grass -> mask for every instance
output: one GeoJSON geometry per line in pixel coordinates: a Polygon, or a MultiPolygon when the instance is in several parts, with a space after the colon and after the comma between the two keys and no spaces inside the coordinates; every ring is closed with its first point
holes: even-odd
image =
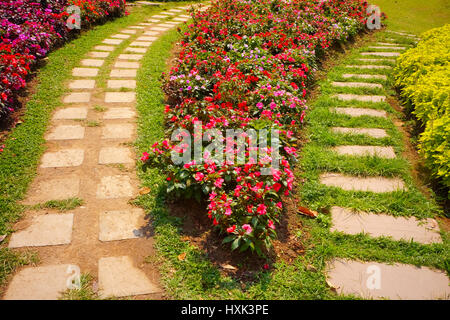
{"type": "MultiPolygon", "coordinates": [[[[22,124],[11,130],[10,134],[4,142],[5,148],[0,157],[0,235],[10,233],[12,224],[21,216],[26,207],[18,203],[25,195],[29,185],[35,176],[39,160],[44,151],[44,136],[53,110],[61,105],[61,98],[68,91],[67,84],[71,77],[72,68],[80,66],[80,62],[95,45],[100,45],[104,39],[129,25],[135,24],[146,20],[149,16],[162,10],[184,4],[179,2],[164,3],[160,7],[147,6],[131,9],[132,14],[106,23],[83,33],[78,37],[63,47],[49,54],[47,62],[37,73],[37,84],[35,90],[24,107],[25,111],[22,124]]],[[[4,248],[0,248],[0,273],[3,278],[21,264],[14,263],[14,259],[21,262],[20,255],[4,248]]],[[[117,49],[109,55],[115,57],[118,53],[117,49]]]]}
{"type": "MultiPolygon", "coordinates": [[[[146,173],[138,164],[138,173],[143,186],[150,187],[151,192],[136,199],[136,204],[142,206],[150,214],[155,231],[155,244],[159,257],[149,257],[147,262],[159,265],[164,286],[169,296],[174,299],[359,299],[353,296],[339,296],[326,283],[325,270],[328,262],[335,257],[392,263],[397,262],[440,268],[449,272],[449,236],[443,232],[443,244],[423,245],[415,242],[395,241],[385,237],[373,238],[363,234],[347,235],[330,231],[331,220],[326,208],[333,204],[375,212],[388,212],[394,215],[429,217],[440,213],[433,200],[428,199],[418,191],[410,175],[410,164],[400,156],[395,159],[379,159],[372,157],[342,157],[328,151],[329,146],[345,144],[393,145],[398,156],[403,150],[402,137],[392,122],[392,118],[384,119],[369,117],[351,118],[344,115],[331,114],[328,107],[350,106],[329,97],[337,90],[330,85],[331,81],[341,80],[341,74],[348,71],[342,65],[363,63],[356,60],[359,52],[368,50],[364,47],[355,50],[328,73],[328,78],[320,83],[322,94],[313,104],[309,112],[306,136],[310,137],[310,142],[303,149],[300,161],[302,170],[297,173],[298,180],[307,180],[299,192],[303,203],[322,212],[317,219],[297,216],[304,227],[294,233],[305,248],[305,254],[296,258],[291,264],[279,260],[267,271],[262,270],[256,274],[254,282],[242,283],[229,277],[223,276],[202,251],[181,238],[182,219],[170,215],[166,206],[165,180],[158,171],[150,169],[146,173]],[[409,191],[381,195],[359,192],[347,192],[318,184],[318,173],[328,171],[367,176],[397,176],[404,179],[409,191]],[[386,128],[389,138],[375,139],[364,136],[338,135],[330,134],[329,127],[337,125],[386,128]],[[177,258],[182,253],[186,253],[186,257],[182,262],[177,258]]],[[[138,152],[146,151],[153,142],[164,136],[164,97],[158,80],[161,72],[165,71],[165,62],[170,55],[170,44],[176,40],[176,34],[172,31],[154,43],[138,74],[137,93],[140,124],[137,145],[138,152]]],[[[393,117],[399,115],[388,103],[364,104],[365,107],[386,110],[393,117]]],[[[338,92],[386,94],[394,93],[389,90],[344,89],[338,92]]],[[[380,73],[374,70],[351,69],[353,73],[380,73]]],[[[379,41],[394,36],[382,33],[378,35],[379,41]]],[[[391,81],[371,80],[385,85],[389,88],[391,81]]],[[[411,40],[398,38],[406,45],[412,44],[411,40]]],[[[380,72],[389,75],[388,70],[380,72]]],[[[361,103],[353,103],[356,108],[361,103]]]]}
{"type": "Polygon", "coordinates": [[[92,275],[88,274],[82,274],[80,277],[80,289],[67,289],[62,295],[61,300],[96,300],[100,299],[98,294],[93,288],[93,283],[94,279],[92,275]]]}
{"type": "Polygon", "coordinates": [[[369,3],[379,6],[381,10],[387,14],[388,18],[387,22],[389,29],[399,31],[407,31],[415,34],[419,34],[429,29],[442,26],[450,21],[450,2],[446,0],[430,0],[426,1],[418,0],[373,0],[369,3]]]}
{"type": "Polygon", "coordinates": [[[27,209],[32,210],[51,209],[55,209],[61,211],[65,211],[72,210],[78,207],[83,205],[84,201],[82,199],[76,198],[68,198],[70,199],[58,200],[51,200],[41,204],[31,205],[33,206],[27,206],[27,209]]]}

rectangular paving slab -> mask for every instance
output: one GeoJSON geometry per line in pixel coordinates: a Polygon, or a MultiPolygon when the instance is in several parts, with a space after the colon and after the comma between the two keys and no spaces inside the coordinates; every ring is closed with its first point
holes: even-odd
{"type": "Polygon", "coordinates": [[[85,132],[85,128],[79,125],[62,125],[55,127],[47,136],[47,140],[64,140],[83,139],[84,137],[85,132]]]}
{"type": "Polygon", "coordinates": [[[110,45],[118,45],[122,43],[124,41],[120,39],[104,39],[102,42],[102,43],[110,45]]]}
{"type": "Polygon", "coordinates": [[[122,30],[121,33],[130,34],[136,34],[137,32],[137,30],[130,30],[126,29],[128,30],[122,30]]]}
{"type": "Polygon", "coordinates": [[[331,110],[333,110],[337,113],[344,114],[354,117],[365,116],[382,117],[386,119],[387,115],[386,111],[382,110],[378,110],[369,108],[335,108],[331,110]]]}
{"type": "Polygon", "coordinates": [[[155,36],[141,36],[137,38],[136,41],[154,41],[158,38],[155,36]]]}
{"type": "Polygon", "coordinates": [[[332,131],[336,133],[347,134],[358,134],[367,135],[374,138],[383,138],[388,136],[388,135],[384,129],[372,128],[352,128],[338,127],[334,127],[333,126],[332,131]]]}
{"type": "Polygon", "coordinates": [[[96,195],[98,199],[109,199],[127,197],[127,198],[132,197],[133,193],[133,188],[131,185],[131,180],[129,176],[121,175],[116,175],[114,176],[106,176],[101,178],[101,181],[97,188],[96,195]]]}
{"type": "Polygon", "coordinates": [[[161,32],[169,30],[171,28],[164,27],[160,27],[154,26],[156,27],[153,27],[149,30],[156,31],[161,31],[161,32]]]}
{"type": "Polygon", "coordinates": [[[361,55],[365,56],[369,56],[371,55],[375,56],[392,57],[400,56],[400,53],[396,52],[362,52],[361,55]]]}
{"type": "Polygon", "coordinates": [[[48,152],[43,155],[41,161],[40,167],[45,168],[67,167],[78,166],[82,164],[84,159],[84,149],[65,149],[55,152],[48,152]]]}
{"type": "Polygon", "coordinates": [[[88,56],[92,57],[93,58],[105,58],[109,56],[110,52],[103,51],[101,52],[94,51],[89,53],[88,52],[88,56]]]}
{"type": "Polygon", "coordinates": [[[380,193],[390,192],[402,190],[405,190],[404,182],[398,178],[374,177],[363,177],[351,176],[335,173],[324,173],[320,175],[320,182],[325,185],[340,188],[347,191],[360,191],[380,193]]]}
{"type": "Polygon", "coordinates": [[[123,60],[130,60],[137,61],[142,59],[143,55],[141,54],[120,54],[118,58],[118,59],[123,60]]]}
{"type": "Polygon", "coordinates": [[[114,46],[98,45],[99,46],[95,46],[94,49],[100,51],[106,51],[110,52],[116,49],[115,48],[114,46]]]}
{"type": "Polygon", "coordinates": [[[63,100],[64,103],[85,103],[90,101],[91,93],[89,92],[74,92],[76,93],[71,93],[65,96],[63,100]]]}
{"type": "Polygon", "coordinates": [[[100,149],[99,156],[99,164],[121,164],[132,163],[134,162],[131,156],[131,153],[129,149],[125,147],[104,147],[100,149]]]}
{"type": "Polygon", "coordinates": [[[363,262],[339,259],[337,259],[328,264],[328,283],[337,289],[338,294],[351,294],[366,298],[380,299],[387,298],[394,300],[413,300],[436,299],[449,299],[450,295],[449,279],[444,272],[425,267],[419,267],[403,264],[396,264],[392,265],[375,262],[363,262]]]}
{"type": "Polygon", "coordinates": [[[113,78],[135,78],[137,73],[137,70],[135,69],[112,69],[110,73],[110,77],[113,78]]]}
{"type": "Polygon", "coordinates": [[[438,224],[436,220],[430,218],[422,220],[419,220],[414,217],[395,217],[385,214],[373,214],[365,212],[354,212],[349,209],[338,207],[331,207],[332,224],[331,231],[337,231],[353,235],[363,233],[370,235],[372,237],[380,237],[382,236],[391,237],[395,240],[402,240],[409,241],[413,240],[417,242],[426,244],[437,243],[442,243],[438,224]]]}
{"type": "Polygon", "coordinates": [[[99,69],[95,68],[74,68],[72,71],[72,75],[75,77],[96,77],[98,74],[99,69]]]}
{"type": "Polygon", "coordinates": [[[29,227],[23,230],[15,232],[12,235],[9,244],[10,248],[26,247],[45,246],[69,244],[72,237],[73,217],[73,213],[65,214],[59,214],[47,214],[34,217],[29,227]]]}
{"type": "Polygon", "coordinates": [[[107,257],[99,259],[98,268],[99,287],[102,297],[118,297],[131,296],[155,293],[161,291],[157,286],[150,281],[142,270],[136,267],[130,257],[126,256],[122,256],[118,257],[107,257]]]}
{"type": "Polygon", "coordinates": [[[69,84],[69,88],[72,89],[93,89],[95,86],[95,80],[81,79],[83,80],[72,80],[69,84]]]}
{"type": "Polygon", "coordinates": [[[139,68],[139,64],[138,62],[124,61],[117,61],[114,65],[115,68],[124,68],[133,69],[137,69],[139,68]]]}
{"type": "Polygon", "coordinates": [[[73,274],[73,270],[79,270],[79,267],[67,264],[62,264],[60,265],[51,265],[35,267],[28,267],[21,270],[14,276],[9,286],[3,299],[8,300],[58,300],[63,292],[67,289],[67,282],[71,274],[73,274]]]}
{"type": "Polygon", "coordinates": [[[359,87],[366,88],[382,88],[384,87],[380,84],[375,83],[357,82],[338,82],[334,81],[333,83],[332,81],[332,85],[338,87],[354,87],[361,88],[359,87]]]}
{"type": "Polygon", "coordinates": [[[105,103],[129,103],[134,101],[136,96],[136,92],[106,92],[105,95],[105,103]]]}
{"type": "Polygon", "coordinates": [[[130,46],[135,47],[148,47],[153,43],[150,41],[135,41],[131,43],[130,46]]]}
{"type": "Polygon", "coordinates": [[[376,59],[370,58],[361,58],[356,60],[359,60],[357,61],[370,62],[382,62],[380,63],[386,62],[395,63],[395,60],[393,59],[384,58],[383,60],[383,58],[379,59],[381,58],[376,59]]]}
{"type": "Polygon", "coordinates": [[[108,80],[107,83],[107,87],[110,88],[115,89],[126,88],[135,89],[136,87],[136,80],[108,80]]]}
{"type": "Polygon", "coordinates": [[[24,203],[29,204],[33,204],[46,202],[52,200],[62,200],[76,197],[79,195],[80,183],[80,178],[75,176],[67,176],[63,178],[52,179],[48,179],[38,182],[35,188],[32,188],[29,193],[29,195],[24,203]]]}
{"type": "Polygon", "coordinates": [[[148,49],[149,48],[139,47],[129,47],[125,49],[126,52],[141,53],[146,53],[148,49]]]}
{"type": "Polygon", "coordinates": [[[136,116],[136,112],[130,108],[109,108],[104,114],[104,119],[128,119],[133,118],[136,116]]]}
{"type": "Polygon", "coordinates": [[[131,37],[130,36],[129,34],[114,34],[116,35],[112,35],[111,38],[123,39],[127,39],[131,37]]]}
{"type": "Polygon", "coordinates": [[[388,147],[378,146],[365,146],[348,145],[344,146],[338,146],[331,149],[341,155],[362,156],[374,156],[391,159],[396,157],[393,147],[389,146],[388,147]]]}
{"type": "Polygon", "coordinates": [[[80,61],[83,66],[92,67],[99,67],[103,65],[104,61],[105,60],[95,59],[84,59],[80,61]]]}
{"type": "MultiPolygon", "coordinates": [[[[159,32],[153,31],[146,31],[145,30],[144,35],[149,36],[155,36],[159,35],[159,32]]],[[[158,37],[154,37],[155,38],[154,40],[158,39],[156,38],[158,37]]]]}
{"type": "Polygon", "coordinates": [[[351,68],[366,69],[392,69],[392,67],[391,66],[379,65],[346,65],[347,68],[351,68]]]}
{"type": "Polygon", "coordinates": [[[145,224],[144,216],[145,216],[143,209],[130,209],[132,210],[110,211],[100,213],[99,222],[99,241],[111,241],[137,238],[142,236],[143,234],[141,230],[145,224]]]}
{"type": "Polygon", "coordinates": [[[407,47],[399,46],[369,46],[368,48],[373,49],[388,50],[392,49],[390,50],[405,50],[406,48],[407,47]]]}
{"type": "Polygon", "coordinates": [[[52,118],[56,120],[63,119],[86,119],[87,115],[87,108],[81,107],[70,107],[72,108],[68,108],[57,110],[52,118]]]}
{"type": "Polygon", "coordinates": [[[380,75],[362,74],[343,74],[342,77],[345,78],[351,78],[368,79],[378,79],[387,80],[387,76],[385,75],[380,75]]]}
{"type": "Polygon", "coordinates": [[[372,102],[376,103],[377,102],[381,102],[385,101],[386,97],[385,96],[373,95],[366,95],[346,94],[336,94],[332,96],[342,101],[349,101],[353,100],[365,102],[372,102]]]}
{"type": "Polygon", "coordinates": [[[127,139],[131,138],[134,131],[134,126],[131,124],[106,124],[102,129],[102,139],[127,139]]]}

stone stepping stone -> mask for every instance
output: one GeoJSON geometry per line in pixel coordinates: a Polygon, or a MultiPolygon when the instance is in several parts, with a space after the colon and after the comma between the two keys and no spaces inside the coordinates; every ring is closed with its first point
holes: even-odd
{"type": "Polygon", "coordinates": [[[187,18],[177,17],[172,20],[183,22],[189,21],[188,20],[191,18],[187,18]]]}
{"type": "Polygon", "coordinates": [[[51,133],[47,135],[47,140],[66,140],[83,139],[84,137],[85,132],[85,128],[79,125],[60,125],[55,128],[51,133]]]}
{"type": "Polygon", "coordinates": [[[92,67],[99,67],[103,65],[104,61],[105,60],[93,59],[84,59],[80,61],[83,66],[92,67]]]}
{"type": "Polygon", "coordinates": [[[43,168],[72,167],[82,165],[84,158],[84,149],[65,149],[55,152],[48,152],[44,154],[42,158],[40,167],[43,168]]]}
{"type": "Polygon", "coordinates": [[[374,156],[391,159],[396,157],[394,149],[390,146],[386,147],[380,146],[364,146],[347,145],[343,146],[338,146],[331,149],[341,155],[362,156],[374,156]]]}
{"type": "Polygon", "coordinates": [[[395,264],[393,265],[375,262],[363,262],[340,259],[336,259],[328,265],[328,283],[337,289],[338,294],[351,294],[360,296],[366,298],[383,299],[387,298],[397,300],[448,299],[450,293],[449,280],[447,276],[444,272],[424,267],[419,267],[403,264],[395,264]]]}
{"type": "Polygon", "coordinates": [[[93,58],[105,58],[109,56],[110,52],[105,51],[97,52],[96,51],[88,53],[89,56],[93,58]]]}
{"type": "Polygon", "coordinates": [[[121,33],[128,34],[136,34],[137,32],[137,30],[122,30],[121,33]]]}
{"type": "Polygon", "coordinates": [[[183,12],[183,10],[177,9],[171,9],[167,11],[177,13],[183,12]]]}
{"type": "Polygon", "coordinates": [[[336,113],[345,114],[354,117],[365,116],[382,117],[386,119],[387,115],[386,111],[367,108],[335,108],[333,109],[336,113]]]}
{"type": "Polygon", "coordinates": [[[141,53],[145,53],[147,52],[147,48],[130,47],[129,47],[124,50],[127,52],[141,53]]]}
{"type": "Polygon", "coordinates": [[[366,95],[346,94],[336,94],[332,96],[332,97],[342,101],[351,101],[353,100],[365,102],[373,102],[375,103],[380,102],[384,102],[386,98],[385,96],[373,95],[366,95]]]}
{"type": "Polygon", "coordinates": [[[132,163],[134,162],[131,156],[131,152],[128,148],[120,147],[105,147],[100,149],[99,156],[99,164],[117,164],[121,163],[124,164],[128,163],[132,163]]]}
{"type": "Polygon", "coordinates": [[[357,82],[332,82],[332,85],[338,87],[354,87],[361,88],[359,87],[368,88],[382,88],[384,87],[380,84],[373,83],[357,82]]]}
{"type": "Polygon", "coordinates": [[[106,119],[128,119],[133,118],[136,116],[136,112],[129,108],[112,108],[107,110],[104,114],[103,118],[106,119]]]}
{"type": "Polygon", "coordinates": [[[374,138],[383,138],[388,136],[387,132],[383,129],[373,128],[351,128],[337,127],[333,127],[332,130],[333,132],[343,134],[348,134],[359,135],[359,134],[363,135],[367,135],[374,138]]]}
{"type": "Polygon", "coordinates": [[[389,49],[396,50],[405,50],[406,48],[407,47],[397,46],[369,46],[368,48],[372,49],[389,50],[389,49]]]}
{"type": "Polygon", "coordinates": [[[31,194],[25,201],[26,204],[33,204],[45,202],[52,200],[62,200],[76,197],[79,195],[80,183],[80,179],[75,176],[70,176],[72,177],[67,177],[55,179],[44,180],[37,183],[36,188],[32,189],[31,194]]]}
{"type": "Polygon", "coordinates": [[[154,24],[152,23],[141,23],[138,25],[147,26],[151,26],[154,24]]]}
{"type": "Polygon", "coordinates": [[[126,39],[130,38],[130,35],[126,34],[118,34],[110,36],[113,38],[122,39],[126,39]]]}
{"type": "Polygon", "coordinates": [[[166,23],[160,23],[162,24],[158,24],[157,27],[161,27],[172,28],[173,26],[172,24],[166,23]]]}
{"type": "MultiPolygon", "coordinates": [[[[182,18],[191,18],[191,16],[189,15],[180,15],[177,17],[182,18]]],[[[174,19],[176,19],[175,17],[174,19]]]]}
{"type": "Polygon", "coordinates": [[[100,212],[99,223],[99,241],[110,241],[139,238],[143,236],[141,229],[145,224],[145,215],[143,209],[132,209],[130,210],[100,212]]]}
{"type": "Polygon", "coordinates": [[[157,23],[161,21],[162,20],[156,19],[150,19],[146,21],[153,23],[157,23]]]}
{"type": "Polygon", "coordinates": [[[120,54],[118,58],[121,60],[129,60],[138,61],[142,59],[143,55],[139,54],[120,54]]]}
{"type": "Polygon", "coordinates": [[[407,33],[405,32],[399,32],[388,30],[384,31],[386,32],[395,34],[409,37],[413,37],[418,38],[416,35],[407,33]]]}
{"type": "Polygon", "coordinates": [[[166,25],[170,25],[174,26],[178,25],[183,21],[169,21],[165,22],[166,25]]]}
{"type": "Polygon", "coordinates": [[[117,61],[114,66],[116,68],[121,68],[134,69],[138,69],[139,67],[139,63],[137,62],[119,61],[117,61]]]}
{"type": "Polygon", "coordinates": [[[128,139],[132,137],[134,130],[134,126],[131,124],[106,124],[102,129],[102,139],[128,139]]]}
{"type": "Polygon", "coordinates": [[[373,214],[365,212],[354,212],[348,209],[339,207],[331,207],[331,213],[333,226],[331,227],[331,231],[337,231],[353,235],[363,233],[367,234],[372,237],[383,237],[381,236],[391,237],[395,240],[402,240],[409,241],[413,240],[416,242],[427,244],[436,243],[442,243],[438,223],[433,219],[418,220],[414,217],[395,217],[385,214],[373,214]]]}
{"type": "Polygon", "coordinates": [[[152,31],[161,31],[161,32],[169,30],[171,28],[164,27],[160,27],[157,26],[153,27],[149,30],[152,31]]]}
{"type": "Polygon", "coordinates": [[[392,69],[392,67],[391,66],[377,65],[347,65],[344,67],[349,68],[367,69],[392,69]]]}
{"type": "Polygon", "coordinates": [[[167,18],[167,16],[165,15],[154,15],[150,18],[155,18],[160,19],[167,18]]]}
{"type": "Polygon", "coordinates": [[[98,74],[99,69],[95,68],[74,68],[72,71],[72,75],[75,77],[96,77],[98,74]]]}
{"type": "Polygon", "coordinates": [[[387,80],[387,76],[385,75],[380,75],[362,74],[343,74],[342,77],[345,78],[351,78],[368,79],[378,79],[387,80]]]}
{"type": "Polygon", "coordinates": [[[153,43],[150,41],[135,41],[131,43],[130,46],[135,47],[148,47],[153,43]]]}
{"type": "Polygon", "coordinates": [[[162,291],[157,286],[150,281],[142,270],[134,266],[133,262],[129,256],[123,256],[119,257],[107,257],[99,259],[98,268],[99,288],[103,297],[118,297],[131,296],[155,293],[162,291]]]}
{"type": "Polygon", "coordinates": [[[136,87],[136,81],[134,80],[108,80],[107,85],[108,88],[116,89],[125,88],[135,89],[136,87]]]}
{"type": "Polygon", "coordinates": [[[121,39],[104,39],[102,42],[102,43],[110,45],[118,45],[122,43],[124,41],[121,39]]]}
{"type": "Polygon", "coordinates": [[[154,36],[141,36],[137,38],[136,41],[154,41],[158,38],[154,36]]]}
{"type": "Polygon", "coordinates": [[[90,101],[91,93],[87,92],[77,92],[69,94],[68,95],[64,97],[63,102],[66,103],[86,103],[90,101]]]}
{"type": "Polygon", "coordinates": [[[141,26],[132,26],[128,28],[139,29],[145,29],[145,27],[141,26]]]}
{"type": "Polygon", "coordinates": [[[120,198],[124,197],[129,198],[133,196],[133,188],[131,185],[131,180],[129,176],[121,175],[116,175],[114,176],[108,176],[102,177],[99,186],[98,184],[96,195],[98,199],[109,199],[120,198]]]}
{"type": "Polygon", "coordinates": [[[320,175],[320,182],[325,185],[332,187],[337,187],[347,191],[358,191],[379,193],[392,192],[401,190],[405,190],[404,182],[398,178],[372,177],[365,177],[349,176],[341,174],[333,173],[325,173],[320,175]]]}
{"type": "Polygon", "coordinates": [[[396,52],[361,52],[361,55],[366,56],[371,55],[380,56],[389,57],[393,57],[400,56],[400,53],[396,52]]]}
{"type": "Polygon", "coordinates": [[[81,80],[73,80],[73,81],[69,83],[69,88],[72,89],[93,89],[95,86],[95,80],[88,80],[85,79],[81,80]]]}
{"type": "Polygon", "coordinates": [[[110,52],[116,49],[114,48],[116,47],[111,46],[97,45],[99,46],[95,46],[94,49],[100,51],[106,51],[110,52]]]}
{"type": "Polygon", "coordinates": [[[78,108],[69,108],[61,109],[55,112],[55,114],[53,117],[54,120],[71,119],[86,119],[87,115],[87,108],[83,108],[82,107],[78,108]]]}
{"type": "Polygon", "coordinates": [[[137,70],[135,69],[112,69],[110,75],[110,77],[115,78],[135,78],[137,73],[137,70]]]}
{"type": "Polygon", "coordinates": [[[76,270],[80,267],[67,264],[62,264],[60,265],[53,265],[24,268],[15,275],[10,283],[3,299],[8,300],[58,300],[63,292],[67,289],[67,283],[68,279],[73,272],[72,270],[76,270]]]}
{"type": "Polygon", "coordinates": [[[166,11],[164,12],[159,13],[162,15],[167,15],[171,16],[175,15],[175,13],[166,11]]]}
{"type": "Polygon", "coordinates": [[[70,244],[72,236],[73,218],[73,213],[65,214],[47,214],[34,217],[30,226],[24,230],[13,233],[9,243],[9,248],[46,246],[70,244]]]}
{"type": "Polygon", "coordinates": [[[378,45],[385,46],[397,46],[401,44],[397,43],[394,43],[380,42],[375,43],[378,45]]]}
{"type": "MultiPolygon", "coordinates": [[[[159,35],[159,32],[153,31],[146,31],[142,34],[149,36],[154,36],[159,35]]],[[[157,38],[158,37],[154,37],[155,41],[157,38]]],[[[140,38],[139,36],[138,40],[140,38]]]]}
{"type": "Polygon", "coordinates": [[[129,103],[135,101],[136,93],[134,92],[106,92],[105,95],[105,100],[103,100],[107,103],[129,103]]]}
{"type": "Polygon", "coordinates": [[[373,59],[359,58],[361,59],[356,59],[363,62],[388,62],[395,63],[395,60],[393,59],[373,59]]]}

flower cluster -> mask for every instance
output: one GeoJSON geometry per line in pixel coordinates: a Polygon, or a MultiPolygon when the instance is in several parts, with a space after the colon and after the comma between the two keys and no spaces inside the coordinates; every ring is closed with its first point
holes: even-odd
{"type": "MultiPolygon", "coordinates": [[[[168,191],[180,195],[197,197],[204,193],[208,202],[208,216],[214,225],[227,235],[223,242],[231,242],[231,248],[245,250],[249,248],[262,255],[264,248],[270,247],[283,205],[280,196],[289,194],[293,187],[294,176],[291,167],[296,155],[296,136],[303,123],[306,109],[305,100],[308,84],[312,82],[318,59],[325,50],[338,41],[344,41],[365,27],[367,2],[358,0],[330,0],[326,1],[308,0],[256,0],[251,1],[223,0],[214,2],[209,10],[204,12],[193,12],[193,23],[184,35],[176,66],[172,68],[164,84],[164,90],[168,97],[170,104],[166,106],[166,124],[169,138],[180,128],[193,132],[196,123],[202,122],[203,130],[216,130],[223,132],[229,129],[278,131],[280,144],[279,167],[271,167],[273,150],[266,146],[253,147],[249,137],[243,132],[245,164],[237,164],[203,151],[203,160],[179,164],[172,163],[171,155],[189,150],[189,146],[166,140],[155,144],[142,158],[147,166],[157,166],[168,174],[168,191]],[[258,159],[251,156],[251,151],[264,151],[265,156],[258,159]],[[271,170],[271,175],[261,174],[262,169],[271,170]]],[[[227,141],[226,155],[241,153],[232,141],[227,141]]],[[[207,149],[207,139],[203,139],[203,150],[207,149]]]]}
{"type": "Polygon", "coordinates": [[[101,22],[108,17],[121,16],[125,10],[125,0],[15,0],[13,1],[0,1],[0,85],[0,119],[6,116],[17,107],[17,99],[18,91],[26,85],[26,77],[30,70],[37,60],[46,56],[48,52],[70,38],[73,33],[66,25],[69,15],[65,10],[68,6],[75,5],[79,6],[81,10],[81,22],[84,29],[92,24],[101,22]]]}

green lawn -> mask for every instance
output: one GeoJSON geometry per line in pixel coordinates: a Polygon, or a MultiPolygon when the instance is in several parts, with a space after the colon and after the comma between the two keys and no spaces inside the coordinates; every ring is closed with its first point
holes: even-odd
{"type": "Polygon", "coordinates": [[[388,17],[387,23],[389,29],[400,31],[408,31],[415,34],[419,34],[429,29],[442,26],[450,22],[450,1],[446,0],[373,0],[368,3],[378,5],[382,11],[386,13],[388,17]]]}

